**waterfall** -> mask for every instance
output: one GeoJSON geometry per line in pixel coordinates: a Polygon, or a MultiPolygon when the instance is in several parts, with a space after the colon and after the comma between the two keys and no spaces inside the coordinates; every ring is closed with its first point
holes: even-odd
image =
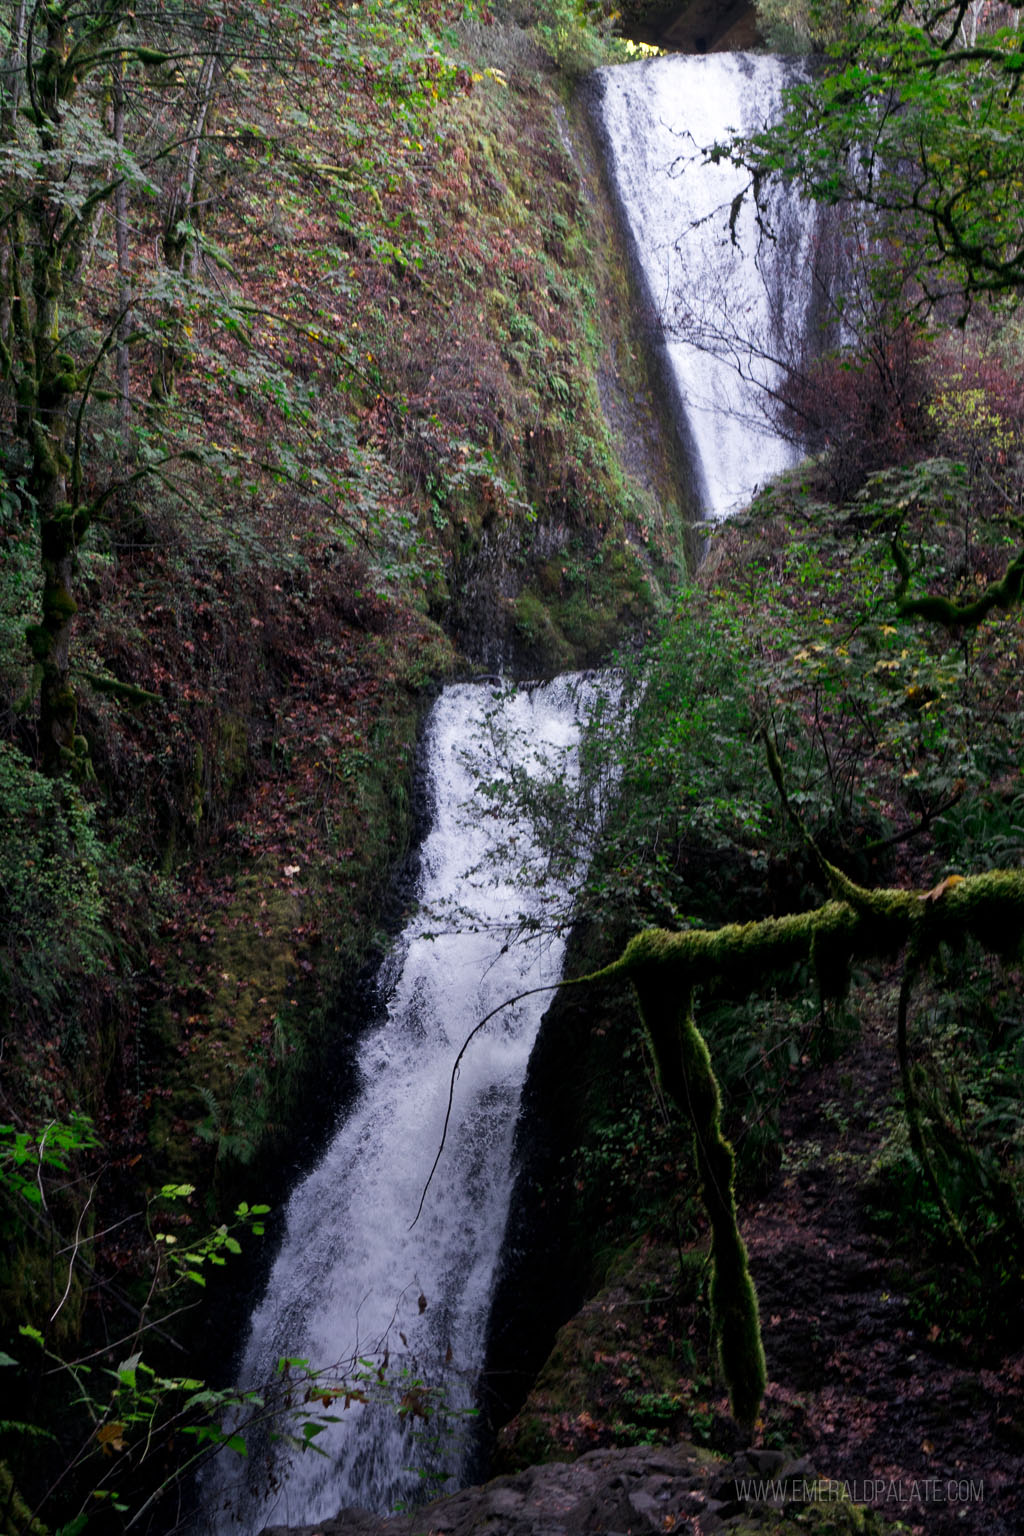
{"type": "MultiPolygon", "coordinates": [[[[580,719],[594,701],[596,683],[564,678],[547,686],[504,692],[482,684],[446,688],[433,710],[426,737],[426,771],[434,818],[421,852],[416,911],[385,966],[386,1019],[362,1041],[358,1069],[361,1088],[318,1165],[295,1189],[287,1206],[283,1244],[251,1323],[240,1380],[254,1389],[271,1380],[282,1356],[326,1370],[311,1397],[306,1364],[293,1365],[295,1421],[252,1439],[248,1464],[224,1452],[203,1483],[202,1500],[216,1536],[252,1536],[268,1523],[298,1525],[330,1517],[346,1505],[386,1512],[421,1497],[425,1478],[458,1478],[467,1466],[466,1414],[471,1410],[511,1191],[513,1141],[522,1083],[547,996],[525,998],[499,1016],[475,1041],[460,1068],[444,1153],[420,1217],[412,1223],[445,1126],[452,1066],[468,1033],[498,1002],[559,978],[563,943],[549,933],[552,904],[569,903],[572,894],[545,862],[528,817],[489,815],[479,787],[519,775],[574,774],[580,719]],[[321,1408],[335,1418],[302,1450],[302,1423],[321,1408]],[[510,944],[518,919],[542,936],[510,944]]],[[[749,499],[755,485],[794,460],[796,451],[773,430],[761,408],[787,350],[801,346],[810,308],[811,225],[800,205],[781,195],[770,208],[771,241],[761,238],[748,203],[728,230],[728,211],[742,181],[730,166],[705,166],[699,149],[735,129],[750,130],[777,109],[787,67],[770,57],[716,56],[662,59],[597,72],[601,118],[615,184],[662,327],[667,355],[708,516],[720,517],[749,499]]]]}
{"type": "Polygon", "coordinates": [[[774,190],[759,222],[749,193],[731,220],[734,200],[746,186],[746,175],[728,163],[707,163],[704,150],[738,132],[749,133],[779,114],[782,88],[796,79],[794,65],[769,55],[721,54],[674,56],[603,69],[596,73],[596,113],[615,190],[628,227],[662,343],[677,414],[708,517],[720,518],[748,503],[756,487],[796,461],[800,451],[773,426],[770,404],[787,362],[801,357],[812,311],[815,225],[806,204],[782,187],[774,190]]]}
{"type": "Polygon", "coordinates": [[[271,1378],[280,1356],[335,1368],[319,1385],[345,1384],[356,1394],[345,1408],[342,1395],[329,1406],[339,1421],[314,1437],[320,1454],[254,1439],[247,1462],[222,1452],[202,1488],[203,1503],[216,1532],[258,1532],[267,1523],[300,1525],[357,1505],[383,1512],[421,1496],[426,1473],[457,1475],[465,1461],[465,1412],[472,1406],[493,1282],[508,1212],[514,1127],[529,1054],[549,993],[525,999],[502,1012],[473,1043],[460,1068],[446,1146],[419,1220],[410,1228],[441,1139],[455,1057],[472,1027],[499,1002],[560,977],[563,942],[544,933],[552,904],[568,896],[548,866],[525,815],[489,816],[478,785],[516,775],[574,775],[580,717],[595,699],[597,681],[578,677],[506,692],[481,684],[448,687],[434,706],[424,744],[433,822],[421,850],[416,912],[387,962],[382,984],[388,996],[386,1020],[362,1042],[358,1066],[361,1089],[319,1164],[288,1200],[283,1244],[252,1322],[240,1380],[252,1388],[271,1378]],[[538,937],[510,945],[510,928],[520,914],[537,925],[538,937]],[[504,869],[489,857],[500,843],[504,869]]]}

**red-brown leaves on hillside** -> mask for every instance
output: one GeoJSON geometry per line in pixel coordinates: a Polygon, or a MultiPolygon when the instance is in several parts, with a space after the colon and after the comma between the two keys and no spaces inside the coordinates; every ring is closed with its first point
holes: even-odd
{"type": "Polygon", "coordinates": [[[813,452],[821,453],[835,498],[843,502],[855,493],[873,470],[904,462],[919,452],[927,436],[925,346],[918,332],[907,322],[871,337],[861,350],[826,354],[789,373],[781,388],[780,424],[813,452]]]}

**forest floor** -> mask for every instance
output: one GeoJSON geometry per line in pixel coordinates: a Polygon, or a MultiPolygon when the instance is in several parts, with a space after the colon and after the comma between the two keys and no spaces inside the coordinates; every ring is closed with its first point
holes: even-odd
{"type": "Polygon", "coordinates": [[[879,1116],[895,1097],[898,1077],[891,1031],[875,1019],[841,1061],[808,1073],[789,1097],[783,1112],[784,1167],[767,1194],[749,1209],[743,1228],[759,1293],[769,1374],[768,1416],[797,1442],[818,1473],[847,1484],[852,1498],[931,1536],[957,1531],[1007,1536],[1024,1529],[1024,1353],[1004,1353],[996,1339],[948,1338],[939,1300],[931,1320],[903,1294],[908,1273],[898,1240],[872,1230],[863,1174],[877,1153],[879,1116]],[[838,1082],[848,1113],[823,1116],[822,1104],[834,1105],[838,1082]]]}
{"type": "MultiPolygon", "coordinates": [[[[864,1010],[861,1033],[836,1060],[804,1068],[785,1096],[780,1128],[784,1150],[780,1170],[764,1192],[743,1202],[741,1223],[759,1296],[769,1381],[757,1437],[766,1467],[786,1463],[786,1478],[819,1479],[819,1500],[849,1498],[915,1536],[1014,1536],[1024,1528],[1024,1360],[1018,1327],[1003,1338],[981,1326],[970,1336],[962,1316],[955,1318],[920,1238],[879,1224],[877,1170],[884,1130],[895,1125],[899,1085],[891,1019],[877,1007],[864,1010]]],[[[529,1399],[498,1437],[497,1470],[506,1471],[536,1460],[570,1459],[598,1447],[693,1441],[728,1456],[742,1447],[710,1365],[703,1254],[648,1240],[625,1255],[602,1289],[563,1329],[529,1399]]],[[[899,978],[887,977],[875,995],[890,996],[899,978]]],[[[800,1505],[787,1498],[786,1510],[799,1516],[800,1505]]]]}

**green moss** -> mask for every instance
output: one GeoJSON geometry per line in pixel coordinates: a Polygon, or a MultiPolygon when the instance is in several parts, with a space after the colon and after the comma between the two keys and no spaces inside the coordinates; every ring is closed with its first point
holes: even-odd
{"type": "Polygon", "coordinates": [[[554,672],[573,666],[574,654],[571,645],[558,628],[549,607],[534,593],[528,590],[521,593],[514,603],[515,627],[524,651],[534,660],[538,670],[554,672]]]}
{"type": "Polygon", "coordinates": [[[31,1516],[31,1510],[19,1490],[10,1467],[6,1461],[0,1461],[0,1536],[49,1536],[48,1530],[42,1523],[31,1516]]]}
{"type": "Polygon", "coordinates": [[[28,627],[25,632],[25,638],[31,654],[36,662],[45,662],[49,657],[53,647],[53,638],[49,630],[41,625],[35,624],[28,627]]]}

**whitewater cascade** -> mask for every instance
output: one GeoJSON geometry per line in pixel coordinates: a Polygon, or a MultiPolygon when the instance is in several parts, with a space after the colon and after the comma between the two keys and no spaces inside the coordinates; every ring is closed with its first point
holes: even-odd
{"type": "MultiPolygon", "coordinates": [[[[432,711],[424,748],[433,822],[421,850],[416,912],[383,969],[388,1016],[360,1045],[358,1094],[317,1167],[296,1188],[287,1205],[284,1241],[251,1324],[240,1381],[254,1387],[269,1379],[282,1355],[328,1368],[370,1401],[331,1402],[338,1422],[315,1437],[323,1456],[254,1437],[247,1464],[225,1453],[216,1459],[201,1489],[208,1531],[253,1536],[267,1524],[305,1525],[357,1504],[383,1513],[422,1497],[424,1473],[464,1474],[468,1458],[465,1410],[472,1406],[511,1191],[514,1130],[527,1063],[548,996],[529,997],[503,1012],[474,1042],[459,1071],[446,1147],[421,1216],[409,1230],[443,1133],[453,1061],[471,1028],[500,1001],[559,977],[563,944],[551,937],[510,944],[510,914],[538,920],[572,895],[546,865],[527,821],[491,814],[479,786],[517,775],[573,774],[581,723],[601,689],[595,680],[565,678],[544,686],[506,692],[484,683],[446,688],[432,711]],[[449,1412],[419,1418],[424,1382],[435,1408],[443,1392],[449,1412]]],[[[810,311],[810,221],[797,201],[780,196],[771,209],[772,242],[759,244],[749,203],[727,231],[728,209],[742,182],[731,167],[705,165],[699,148],[775,113],[788,68],[769,56],[713,55],[663,59],[599,71],[595,78],[611,169],[663,332],[684,434],[709,516],[722,517],[797,455],[764,420],[762,388],[776,379],[776,358],[803,336],[810,311]]]]}
{"type": "Polygon", "coordinates": [[[610,171],[664,346],[675,409],[707,516],[718,519],[748,503],[756,487],[799,459],[799,450],[777,432],[765,412],[786,360],[800,357],[813,309],[816,224],[807,205],[785,188],[774,189],[759,224],[749,193],[730,224],[734,199],[746,188],[747,176],[727,162],[707,163],[705,150],[738,132],[750,133],[780,113],[782,88],[797,81],[797,65],[771,56],[721,53],[702,56],[674,56],[603,69],[595,73],[595,114],[605,143],[610,171]]]}
{"type": "Polygon", "coordinates": [[[282,1355],[330,1367],[376,1402],[332,1405],[340,1421],[315,1438],[324,1455],[253,1443],[247,1464],[227,1453],[217,1458],[201,1494],[214,1531],[256,1533],[267,1523],[303,1525],[356,1505],[384,1512],[422,1496],[423,1473],[438,1465],[456,1477],[465,1458],[466,1420],[459,1415],[471,1407],[511,1189],[514,1128],[530,1050],[550,993],[528,998],[503,1011],[475,1040],[460,1068],[447,1142],[419,1221],[409,1230],[441,1140],[453,1064],[468,1032],[497,1003],[559,977],[564,944],[546,935],[509,945],[509,922],[519,912],[540,922],[565,895],[523,817],[488,815],[478,785],[516,775],[574,774],[581,718],[594,703],[598,679],[566,676],[546,685],[505,691],[483,683],[447,687],[433,708],[426,735],[424,759],[433,819],[420,853],[416,913],[385,965],[386,1020],[362,1041],[358,1065],[361,1088],[318,1166],[297,1186],[287,1205],[285,1238],[252,1323],[240,1380],[251,1388],[269,1379],[282,1355]],[[427,1382],[435,1408],[443,1388],[449,1410],[425,1422],[406,1410],[418,1408],[419,1380],[427,1382]],[[504,874],[490,858],[499,842],[505,863],[504,874]],[[387,1385],[378,1389],[372,1377],[382,1365],[387,1385]],[[267,1496],[269,1454],[276,1489],[267,1496]]]}

